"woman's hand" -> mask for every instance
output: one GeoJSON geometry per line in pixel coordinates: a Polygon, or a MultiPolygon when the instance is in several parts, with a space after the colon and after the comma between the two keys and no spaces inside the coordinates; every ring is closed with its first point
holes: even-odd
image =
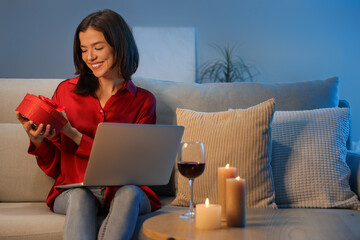
{"type": "Polygon", "coordinates": [[[44,138],[51,138],[55,136],[55,129],[51,130],[51,126],[48,124],[45,128],[43,124],[38,125],[37,127],[32,121],[28,119],[23,117],[20,113],[16,111],[16,115],[18,120],[19,120],[29,137],[32,143],[37,147],[41,144],[44,138]]]}
{"type": "MultiPolygon", "coordinates": [[[[62,133],[71,139],[78,145],[80,144],[82,136],[82,132],[81,134],[77,129],[72,127],[69,121],[67,123],[61,130],[62,133]]],[[[61,114],[68,120],[67,116],[66,115],[65,111],[62,111],[61,114]]]]}

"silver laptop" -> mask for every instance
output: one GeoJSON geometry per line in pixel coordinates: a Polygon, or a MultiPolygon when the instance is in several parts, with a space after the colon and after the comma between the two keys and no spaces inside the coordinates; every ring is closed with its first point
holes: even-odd
{"type": "Polygon", "coordinates": [[[83,182],[79,183],[57,186],[57,188],[87,187],[106,186],[137,185],[143,186],[164,185],[168,183],[170,178],[184,130],[184,126],[166,125],[134,124],[108,123],[100,123],[97,128],[91,152],[85,174],[83,182]]]}

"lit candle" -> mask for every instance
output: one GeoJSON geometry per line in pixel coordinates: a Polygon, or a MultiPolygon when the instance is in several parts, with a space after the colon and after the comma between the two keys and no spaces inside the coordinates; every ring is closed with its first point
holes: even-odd
{"type": "Polygon", "coordinates": [[[196,228],[205,230],[216,229],[220,228],[221,226],[221,206],[216,204],[209,204],[209,200],[210,199],[206,198],[205,204],[197,204],[195,210],[196,211],[195,216],[195,224],[196,228]]]}
{"type": "Polygon", "coordinates": [[[230,178],[226,180],[226,213],[227,225],[231,227],[244,227],[246,224],[246,217],[245,198],[246,194],[245,183],[246,185],[245,179],[242,179],[239,177],[235,178],[230,178]]]}
{"type": "Polygon", "coordinates": [[[229,178],[235,178],[236,174],[236,168],[232,167],[231,166],[230,168],[228,163],[225,167],[219,167],[218,170],[218,203],[221,207],[222,209],[221,218],[224,222],[226,219],[226,179],[229,178]]]}

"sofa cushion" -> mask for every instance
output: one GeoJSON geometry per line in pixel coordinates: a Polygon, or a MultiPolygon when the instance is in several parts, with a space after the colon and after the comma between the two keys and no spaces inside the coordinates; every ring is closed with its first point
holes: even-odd
{"type": "Polygon", "coordinates": [[[51,212],[45,203],[26,203],[0,203],[0,239],[33,240],[51,240],[55,239],[62,240],[62,235],[63,227],[65,220],[65,215],[61,215],[51,212]]]}
{"type": "Polygon", "coordinates": [[[1,154],[0,159],[0,174],[1,178],[0,185],[0,201],[45,201],[50,190],[54,180],[44,174],[37,164],[35,157],[26,153],[29,145],[29,139],[21,124],[9,123],[0,123],[0,150],[1,154]]]}
{"type": "MultiPolygon", "coordinates": [[[[182,141],[187,142],[203,142],[205,149],[205,169],[203,174],[195,179],[194,188],[194,203],[203,203],[208,196],[211,203],[217,203],[217,171],[218,167],[223,167],[228,163],[233,167],[237,167],[237,174],[246,180],[246,206],[254,208],[276,208],[271,168],[270,164],[271,150],[271,122],[273,117],[275,105],[274,98],[267,101],[247,109],[230,110],[225,112],[210,113],[198,112],[190,110],[181,109],[177,109],[177,120],[179,125],[185,126],[184,135],[182,141]]],[[[175,200],[171,203],[174,205],[188,206],[190,193],[188,179],[177,173],[177,191],[175,200]]]]}
{"type": "Polygon", "coordinates": [[[339,81],[336,77],[323,80],[287,83],[266,83],[246,82],[224,83],[203,83],[205,84],[175,82],[136,77],[133,81],[138,86],[146,89],[152,92],[155,96],[157,100],[157,124],[176,124],[176,108],[181,108],[204,112],[212,112],[225,111],[231,108],[235,109],[240,108],[244,109],[258,104],[271,98],[275,98],[276,102],[276,110],[306,110],[329,107],[337,107],[339,103],[338,89],[339,81]]]}
{"type": "Polygon", "coordinates": [[[273,135],[272,164],[276,195],[276,202],[279,207],[342,208],[347,208],[360,209],[360,203],[356,196],[350,189],[349,182],[350,170],[346,162],[346,140],[348,137],[349,128],[350,110],[347,108],[326,108],[324,109],[301,111],[276,111],[273,122],[273,135]]]}

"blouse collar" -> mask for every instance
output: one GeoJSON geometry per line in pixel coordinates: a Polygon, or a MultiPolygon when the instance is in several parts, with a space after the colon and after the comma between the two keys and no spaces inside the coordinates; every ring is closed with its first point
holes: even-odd
{"type": "MultiPolygon", "coordinates": [[[[124,87],[120,88],[116,93],[117,94],[125,89],[133,95],[135,96],[137,91],[137,87],[135,85],[132,80],[128,79],[130,80],[126,80],[124,87]]],[[[78,76],[69,80],[70,82],[71,83],[76,85],[80,77],[81,76],[78,76]]]]}

